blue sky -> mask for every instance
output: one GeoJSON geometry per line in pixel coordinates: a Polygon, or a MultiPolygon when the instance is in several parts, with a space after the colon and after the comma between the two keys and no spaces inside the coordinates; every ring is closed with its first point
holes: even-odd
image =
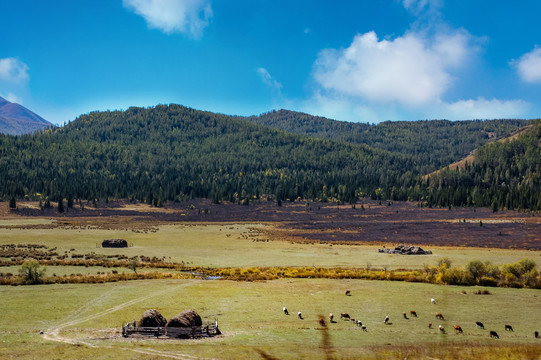
{"type": "Polygon", "coordinates": [[[329,1],[307,0],[54,0],[0,0],[0,96],[22,104],[55,124],[62,124],[90,111],[173,103],[226,114],[249,115],[284,108],[342,120],[375,123],[386,120],[520,118],[541,118],[541,30],[538,25],[541,6],[540,1],[432,0],[342,0],[329,1]]]}

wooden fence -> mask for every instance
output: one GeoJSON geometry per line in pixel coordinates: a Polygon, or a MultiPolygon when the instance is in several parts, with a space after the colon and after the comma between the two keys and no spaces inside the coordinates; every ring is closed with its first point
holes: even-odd
{"type": "Polygon", "coordinates": [[[164,336],[175,338],[191,338],[210,337],[222,334],[221,333],[218,327],[218,322],[216,321],[201,326],[183,327],[137,327],[135,321],[122,326],[122,337],[128,337],[132,335],[153,336],[155,337],[164,336]]]}

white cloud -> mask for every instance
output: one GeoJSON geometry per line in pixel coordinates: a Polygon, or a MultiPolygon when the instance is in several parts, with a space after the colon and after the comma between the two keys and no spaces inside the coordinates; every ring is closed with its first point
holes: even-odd
{"type": "Polygon", "coordinates": [[[447,114],[443,117],[453,120],[476,119],[492,119],[515,118],[521,118],[525,116],[530,107],[530,104],[522,100],[502,100],[496,99],[488,100],[482,97],[480,97],[475,100],[462,100],[452,103],[442,103],[440,108],[436,110],[439,113],[447,114]]]}
{"type": "Polygon", "coordinates": [[[526,82],[532,83],[537,82],[541,82],[541,48],[536,47],[532,51],[525,54],[521,56],[519,60],[512,63],[517,67],[518,73],[521,79],[526,82]]]}
{"type": "Polygon", "coordinates": [[[4,58],[0,60],[0,80],[4,80],[10,82],[19,84],[25,81],[29,78],[28,72],[29,68],[26,64],[15,58],[4,58]]]}
{"type": "Polygon", "coordinates": [[[404,7],[415,15],[418,15],[423,12],[437,11],[441,8],[442,4],[442,0],[403,0],[402,3],[404,7]]]}
{"type": "Polygon", "coordinates": [[[265,68],[258,68],[257,71],[263,83],[274,91],[275,91],[279,94],[281,94],[281,92],[282,84],[275,80],[265,68]]]}
{"type": "MultiPolygon", "coordinates": [[[[379,39],[374,31],[356,35],[350,45],[343,49],[323,49],[312,67],[315,86],[313,97],[305,104],[305,111],[341,120],[369,122],[392,120],[446,119],[453,120],[507,118],[526,118],[534,106],[526,101],[514,99],[487,99],[482,97],[460,100],[450,98],[454,86],[468,84],[469,78],[461,78],[461,74],[466,74],[470,77],[481,49],[487,38],[473,36],[463,29],[452,29],[442,19],[440,10],[443,5],[443,0],[401,0],[402,5],[418,18],[411,25],[410,29],[401,36],[379,39]]],[[[522,57],[518,67],[528,81],[541,81],[541,50],[537,49],[522,57]]]]}
{"type": "Polygon", "coordinates": [[[381,102],[396,102],[409,106],[417,106],[438,100],[451,85],[454,79],[450,70],[461,66],[468,54],[473,53],[473,48],[469,44],[469,35],[464,31],[459,31],[449,34],[438,34],[432,39],[428,39],[417,33],[410,32],[393,40],[379,40],[374,31],[363,34],[356,35],[348,48],[342,50],[328,49],[322,51],[315,63],[314,78],[324,89],[362,99],[381,102]]]}
{"type": "Polygon", "coordinates": [[[168,34],[175,33],[182,33],[187,34],[195,38],[199,38],[202,34],[204,29],[209,23],[210,19],[213,15],[209,0],[123,0],[124,7],[143,17],[150,28],[156,28],[168,34]]]}
{"type": "Polygon", "coordinates": [[[494,99],[488,100],[482,97],[476,99],[460,100],[455,102],[437,101],[431,104],[418,108],[407,108],[394,104],[388,104],[382,107],[375,104],[351,101],[351,98],[343,98],[316,93],[310,100],[306,102],[301,110],[312,114],[316,114],[334,119],[347,121],[376,123],[387,120],[413,120],[436,119],[458,120],[481,119],[527,118],[532,108],[531,104],[522,100],[504,100],[494,99]]]}

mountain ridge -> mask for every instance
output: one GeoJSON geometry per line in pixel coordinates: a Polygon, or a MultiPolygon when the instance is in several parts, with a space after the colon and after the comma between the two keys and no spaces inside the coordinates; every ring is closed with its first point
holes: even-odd
{"type": "Polygon", "coordinates": [[[398,153],[419,156],[424,165],[421,172],[427,174],[460,160],[477,148],[495,139],[503,137],[515,130],[527,124],[528,120],[511,119],[507,120],[467,120],[459,121],[437,120],[399,121],[388,121],[376,124],[344,122],[323,117],[281,109],[245,118],[249,121],[298,134],[344,142],[361,144],[398,153]]]}
{"type": "Polygon", "coordinates": [[[20,135],[37,131],[53,126],[54,125],[30,110],[19,104],[11,102],[0,97],[0,133],[12,135],[20,135]]]}

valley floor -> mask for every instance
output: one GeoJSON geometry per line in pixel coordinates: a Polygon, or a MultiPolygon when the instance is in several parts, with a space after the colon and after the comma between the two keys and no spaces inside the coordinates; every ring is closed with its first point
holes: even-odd
{"type": "MultiPolygon", "coordinates": [[[[0,326],[0,358],[30,359],[35,357],[60,359],[91,358],[253,359],[258,358],[300,359],[369,359],[400,358],[479,359],[541,359],[541,339],[534,339],[534,331],[541,331],[541,294],[539,290],[523,289],[447,286],[418,283],[343,279],[284,279],[249,282],[191,279],[157,279],[95,284],[64,284],[0,287],[3,320],[0,326]],[[223,335],[213,338],[192,340],[121,338],[121,325],[139,319],[145,310],[153,308],[169,318],[187,309],[195,309],[206,321],[218,320],[223,335]],[[340,319],[340,313],[347,313],[367,326],[366,332],[352,322],[340,319]],[[490,329],[499,333],[500,339],[489,338],[490,329]],[[462,326],[463,334],[455,334],[454,325],[462,326]],[[445,320],[435,319],[435,312],[443,313],[445,320]],[[475,321],[484,322],[485,329],[476,328],[475,321]],[[333,312],[335,323],[328,322],[328,314],[333,312]],[[513,325],[514,332],[504,330],[506,324],[513,325]],[[327,321],[324,327],[319,322],[320,315],[327,321]],[[289,317],[281,310],[285,305],[289,310],[289,317]],[[384,325],[384,316],[389,316],[390,324],[384,325]],[[410,317],[410,310],[415,310],[418,316],[410,317]],[[344,290],[350,290],[351,296],[344,296],[344,290]],[[437,330],[441,324],[446,332],[437,330]]],[[[392,269],[422,269],[424,265],[434,266],[445,257],[460,267],[475,258],[498,265],[515,262],[527,257],[541,264],[541,220],[540,215],[507,211],[494,213],[485,209],[426,209],[410,203],[382,203],[367,200],[355,206],[293,202],[279,207],[267,202],[246,206],[227,204],[215,205],[200,200],[157,208],[150,208],[143,204],[116,203],[101,207],[74,208],[61,215],[50,209],[43,212],[32,202],[19,202],[17,211],[9,211],[5,203],[0,203],[0,245],[40,244],[70,258],[74,255],[92,254],[103,257],[110,255],[157,257],[172,262],[206,267],[317,266],[332,268],[353,266],[392,269]],[[377,247],[390,247],[401,242],[420,245],[432,251],[433,255],[411,256],[380,254],[377,247]],[[98,246],[103,239],[124,238],[133,246],[123,249],[105,249],[98,246]]],[[[106,267],[50,266],[46,276],[79,273],[112,272],[106,267]]],[[[17,273],[18,266],[0,266],[1,273],[17,273]]],[[[131,273],[129,268],[116,268],[117,272],[131,273]]]]}

